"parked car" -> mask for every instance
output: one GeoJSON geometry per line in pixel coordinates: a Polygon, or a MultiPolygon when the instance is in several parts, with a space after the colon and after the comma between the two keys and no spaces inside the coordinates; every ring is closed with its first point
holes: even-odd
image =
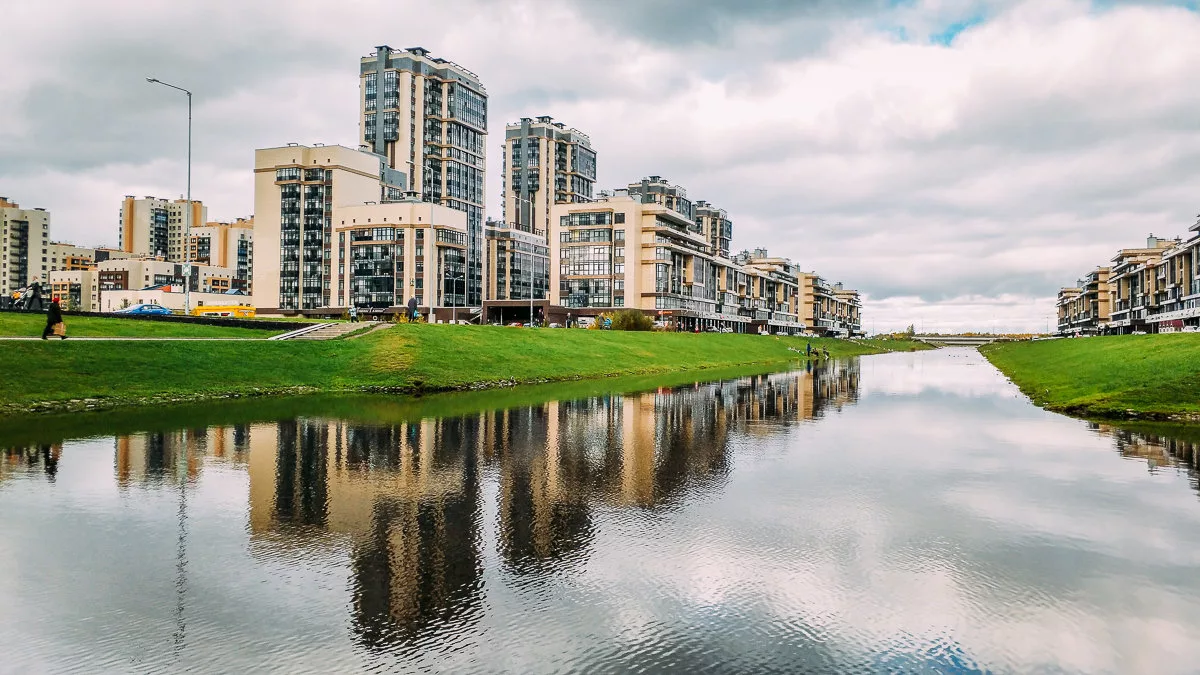
{"type": "Polygon", "coordinates": [[[1196,333],[1200,332],[1200,326],[1186,326],[1181,329],[1181,332],[1188,333],[1196,333]]]}
{"type": "Polygon", "coordinates": [[[114,311],[113,314],[142,315],[169,315],[173,313],[170,309],[160,305],[151,303],[143,303],[133,305],[129,307],[114,311]]]}
{"type": "Polygon", "coordinates": [[[1145,335],[1148,334],[1144,331],[1133,331],[1129,334],[1132,335],[1145,335]]]}

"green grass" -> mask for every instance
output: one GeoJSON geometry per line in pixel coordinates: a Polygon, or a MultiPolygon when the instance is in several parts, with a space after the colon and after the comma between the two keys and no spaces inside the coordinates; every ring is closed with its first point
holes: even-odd
{"type": "Polygon", "coordinates": [[[1166,334],[1139,336],[1116,336],[992,344],[981,349],[985,356],[1037,404],[1052,410],[1089,417],[1106,418],[1138,416],[1156,418],[1188,418],[1200,414],[1200,334],[1166,334]]]}
{"type": "MultiPolygon", "coordinates": [[[[0,352],[0,412],[54,411],[184,402],[238,395],[366,391],[429,392],[515,382],[528,383],[624,375],[651,375],[747,366],[770,369],[796,362],[800,356],[787,347],[803,349],[806,339],[746,335],[653,333],[433,325],[401,325],[356,339],[320,342],[219,341],[197,342],[71,342],[8,342],[0,352]]],[[[811,343],[839,357],[915,348],[911,342],[813,339],[811,343]]]]}
{"type": "MultiPolygon", "coordinates": [[[[294,325],[286,324],[275,330],[206,325],[112,317],[88,317],[66,315],[64,319],[69,337],[154,337],[260,338],[294,329],[294,325]]],[[[44,314],[33,314],[1,312],[0,317],[0,336],[19,336],[40,337],[46,321],[44,314]]]]}

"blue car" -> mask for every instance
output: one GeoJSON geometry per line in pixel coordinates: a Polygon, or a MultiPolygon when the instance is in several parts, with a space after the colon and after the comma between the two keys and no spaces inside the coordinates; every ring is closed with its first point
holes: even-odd
{"type": "Polygon", "coordinates": [[[173,313],[170,309],[156,304],[137,304],[129,307],[114,311],[113,314],[150,315],[169,315],[173,313]]]}

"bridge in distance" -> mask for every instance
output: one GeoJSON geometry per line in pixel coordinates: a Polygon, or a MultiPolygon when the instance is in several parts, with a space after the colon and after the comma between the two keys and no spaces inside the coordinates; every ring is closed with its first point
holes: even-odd
{"type": "Polygon", "coordinates": [[[995,335],[914,335],[912,339],[936,346],[970,346],[974,347],[995,342],[1011,341],[1011,338],[995,335]]]}

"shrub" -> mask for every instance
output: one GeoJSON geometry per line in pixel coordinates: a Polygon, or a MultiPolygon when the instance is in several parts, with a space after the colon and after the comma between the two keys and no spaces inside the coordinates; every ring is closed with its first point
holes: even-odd
{"type": "Polygon", "coordinates": [[[612,329],[626,331],[650,331],[653,327],[653,319],[637,310],[627,309],[615,313],[612,318],[612,329]]]}

